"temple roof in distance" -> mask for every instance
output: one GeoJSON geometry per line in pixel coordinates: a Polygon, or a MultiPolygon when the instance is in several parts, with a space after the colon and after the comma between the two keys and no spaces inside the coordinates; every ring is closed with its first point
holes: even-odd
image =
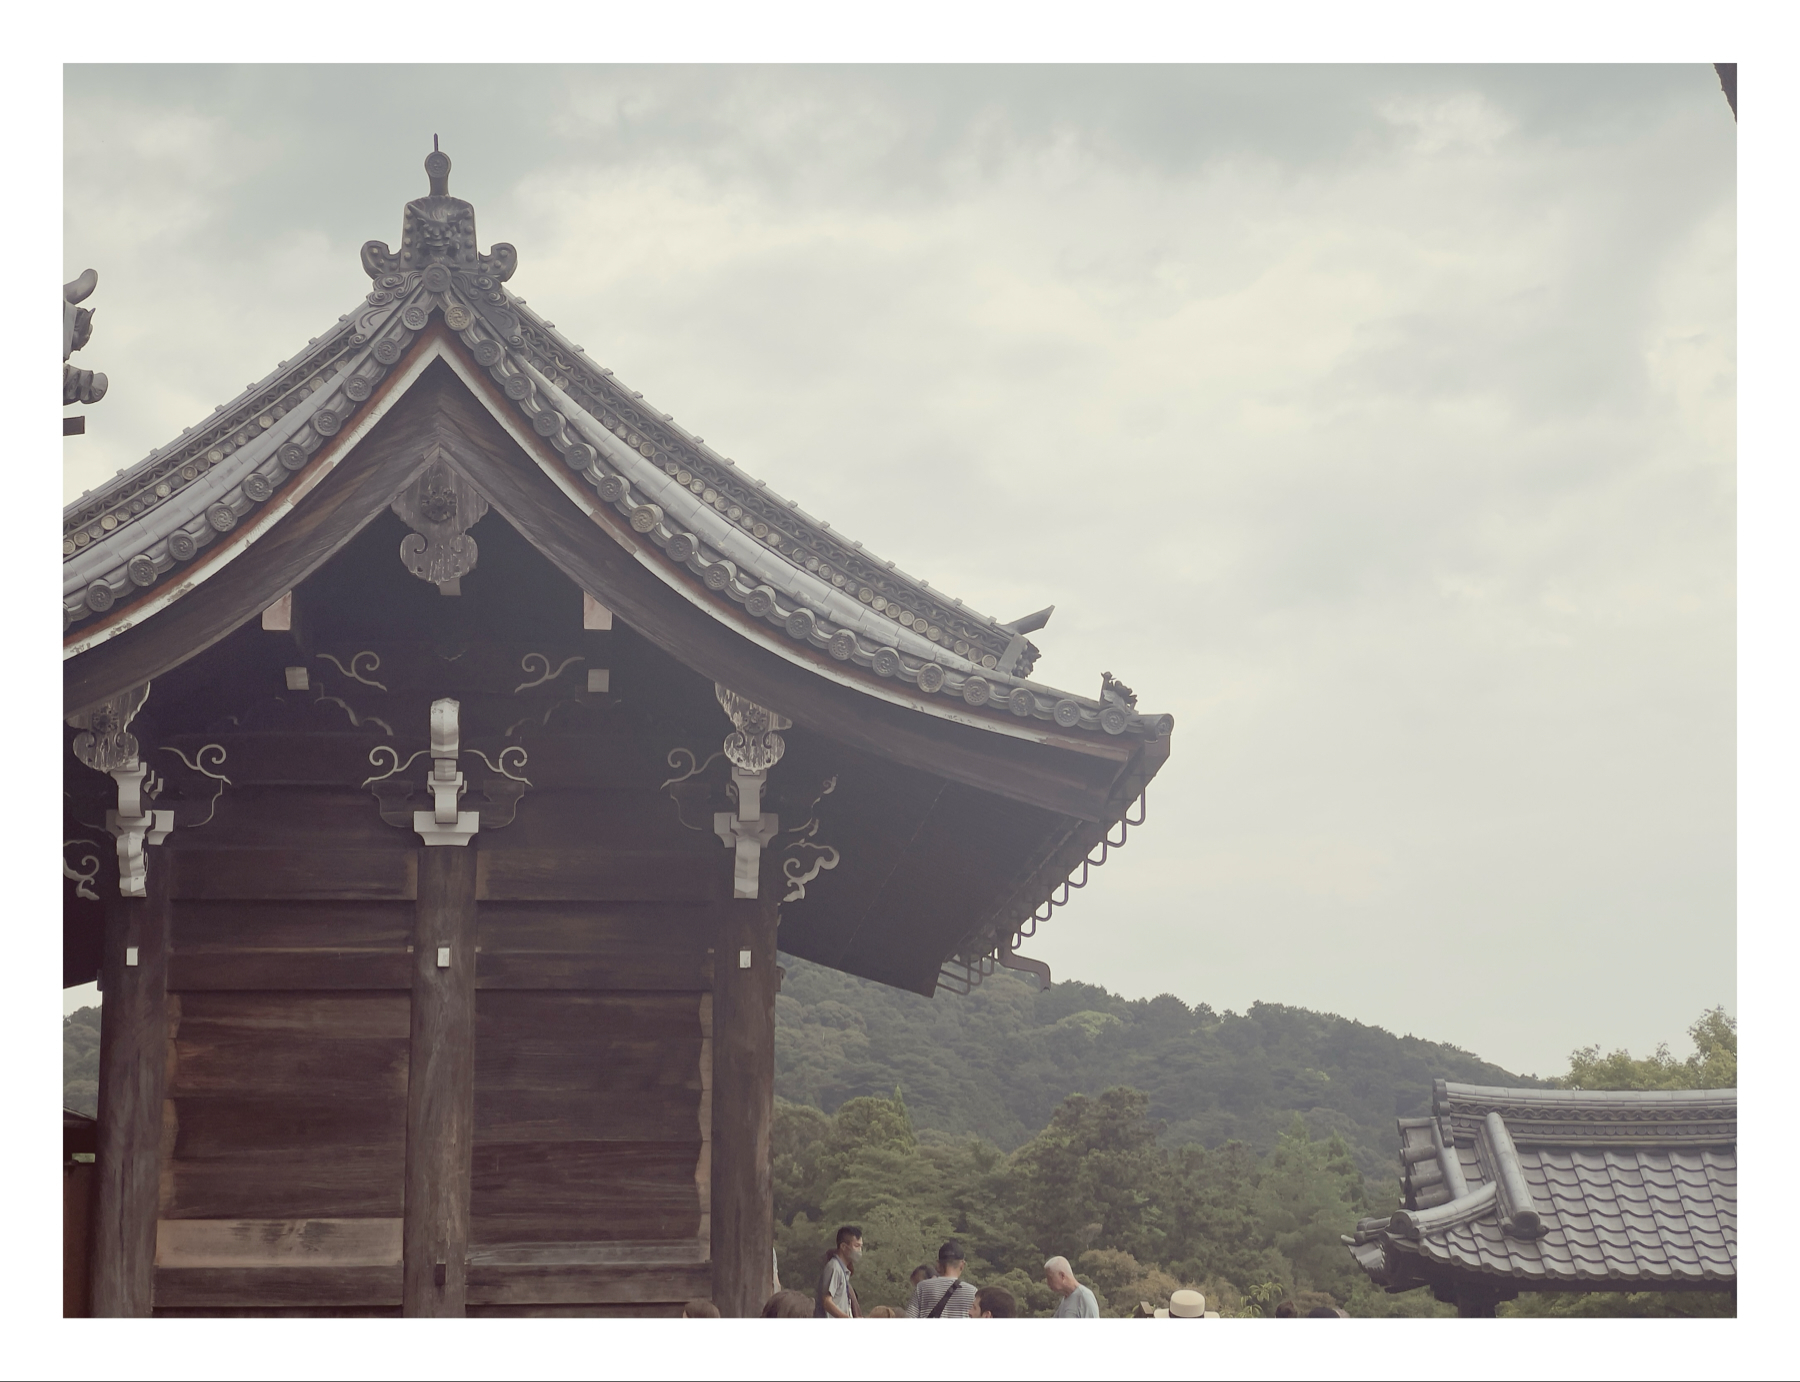
{"type": "Polygon", "coordinates": [[[1736,1090],[1602,1092],[1506,1089],[1438,1081],[1430,1117],[1399,1119],[1405,1207],[1390,1218],[1365,1218],[1344,1242],[1371,1279],[1394,1292],[1471,1276],[1511,1290],[1729,1288],[1736,1284],[1736,1090]]]}
{"type": "Polygon", "coordinates": [[[336,325],[196,426],[64,509],[64,656],[77,656],[151,616],[221,569],[317,483],[315,460],[336,439],[368,429],[415,339],[438,319],[513,411],[507,424],[544,440],[567,467],[561,482],[587,485],[663,557],[672,576],[695,603],[729,602],[796,650],[828,654],[865,691],[1005,733],[1033,732],[1159,739],[1172,730],[1171,716],[1140,713],[1130,690],[1106,677],[1097,696],[1069,694],[1029,678],[1038,652],[1025,635],[1042,626],[1049,612],[1002,624],[876,557],[764,485],[620,382],[509,289],[518,254],[506,243],[478,252],[473,206],[447,194],[449,159],[435,152],[427,162],[432,192],[407,204],[399,250],[372,240],[361,253],[372,288],[336,325]]]}

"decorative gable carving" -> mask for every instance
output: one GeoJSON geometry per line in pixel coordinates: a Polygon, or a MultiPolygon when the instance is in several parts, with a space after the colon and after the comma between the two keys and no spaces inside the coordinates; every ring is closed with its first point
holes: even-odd
{"type": "Polygon", "coordinates": [[[463,476],[442,459],[435,459],[391,504],[392,511],[414,530],[400,543],[400,560],[414,575],[452,593],[456,582],[475,568],[479,554],[476,540],[466,532],[487,513],[489,506],[485,497],[463,476]]]}

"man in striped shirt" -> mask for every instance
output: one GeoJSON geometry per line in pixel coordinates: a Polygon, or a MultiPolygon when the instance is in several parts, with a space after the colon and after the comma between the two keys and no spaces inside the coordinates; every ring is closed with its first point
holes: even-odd
{"type": "Polygon", "coordinates": [[[948,1240],[940,1248],[938,1258],[938,1276],[918,1282],[904,1311],[904,1318],[942,1318],[965,1319],[970,1317],[977,1293],[971,1285],[961,1280],[966,1261],[965,1252],[956,1240],[948,1240]]]}

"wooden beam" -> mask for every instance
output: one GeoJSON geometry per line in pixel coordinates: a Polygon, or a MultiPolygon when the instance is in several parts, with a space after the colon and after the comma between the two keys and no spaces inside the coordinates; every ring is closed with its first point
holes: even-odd
{"type": "Polygon", "coordinates": [[[714,1301],[725,1317],[755,1317],[773,1290],[773,1204],[770,1143],[773,1110],[775,1006],[777,988],[776,939],[780,895],[774,873],[765,860],[759,898],[722,902],[714,967],[711,1187],[710,1213],[714,1301]]]}
{"type": "Polygon", "coordinates": [[[429,848],[420,851],[413,961],[410,1068],[408,1085],[404,1218],[403,1310],[407,1316],[462,1316],[465,1312],[465,1261],[469,1230],[473,1114],[476,845],[429,848]],[[448,949],[448,965],[439,965],[440,946],[448,949]]]}
{"type": "Polygon", "coordinates": [[[104,1317],[149,1317],[153,1309],[155,1248],[163,1154],[165,1069],[167,1056],[166,991],[170,868],[166,854],[158,849],[149,862],[146,898],[114,898],[108,905],[101,974],[103,995],[98,1107],[97,1175],[92,1290],[92,1314],[104,1317]]]}

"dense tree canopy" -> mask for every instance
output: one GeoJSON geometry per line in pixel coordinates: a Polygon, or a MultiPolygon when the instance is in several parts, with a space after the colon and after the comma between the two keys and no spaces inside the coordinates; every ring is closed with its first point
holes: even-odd
{"type": "Polygon", "coordinates": [[[1338,1238],[1369,1207],[1361,1176],[1341,1136],[1316,1139],[1298,1114],[1264,1158],[1237,1141],[1212,1150],[1196,1144],[1166,1146],[1144,1091],[1117,1088],[1065,1098],[1042,1131],[1009,1156],[986,1140],[917,1132],[901,1096],[852,1098],[830,1116],[808,1106],[778,1102],[773,1136],[778,1258],[784,1285],[810,1292],[840,1223],[864,1228],[866,1254],[855,1280],[864,1309],[906,1303],[911,1269],[932,1262],[943,1239],[957,1237],[968,1255],[968,1280],[1008,1287],[1029,1314],[1047,1315],[1057,1302],[1042,1279],[1042,1264],[1051,1254],[1069,1257],[1108,1315],[1133,1315],[1144,1301],[1162,1307],[1176,1288],[1196,1286],[1224,1313],[1262,1313],[1282,1298],[1347,1305],[1357,1314],[1438,1314],[1446,1310],[1420,1294],[1389,1298],[1369,1287],[1338,1238]]]}
{"type": "Polygon", "coordinates": [[[1215,1148],[1235,1139],[1269,1152],[1298,1111],[1318,1136],[1338,1133],[1373,1194],[1386,1193],[1398,1179],[1394,1118],[1426,1112],[1434,1078],[1516,1086],[1548,1083],[1514,1074],[1459,1049],[1305,1009],[1258,1003],[1242,1014],[1189,1006],[1171,995],[1129,1001],[1094,985],[1064,980],[1041,994],[1033,984],[1003,971],[966,996],[941,994],[930,1000],[784,956],[787,971],[777,1003],[777,1094],[830,1113],[848,1099],[902,1090],[917,1127],[977,1138],[1014,1151],[1045,1127],[1065,1096],[1127,1086],[1144,1092],[1164,1144],[1198,1143],[1215,1148]]]}
{"type": "Polygon", "coordinates": [[[79,1009],[63,1019],[64,1085],[64,1107],[91,1116],[96,1116],[97,1103],[100,1024],[100,1008],[95,1006],[79,1009]]]}
{"type": "Polygon", "coordinates": [[[1572,1052],[1570,1071],[1560,1082],[1565,1088],[1595,1090],[1735,1089],[1737,1082],[1737,1021],[1720,1006],[1704,1012],[1687,1031],[1695,1046],[1694,1054],[1678,1061],[1663,1043],[1649,1056],[1636,1060],[1623,1048],[1602,1056],[1597,1045],[1572,1052]]]}

